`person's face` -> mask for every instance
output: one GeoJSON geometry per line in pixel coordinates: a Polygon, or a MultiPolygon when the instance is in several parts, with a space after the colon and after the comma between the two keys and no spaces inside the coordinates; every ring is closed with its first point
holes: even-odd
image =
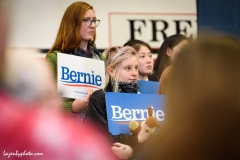
{"type": "Polygon", "coordinates": [[[174,47],[173,48],[173,49],[168,48],[167,53],[167,54],[170,58],[170,61],[173,62],[174,62],[177,55],[185,46],[189,44],[190,43],[186,40],[183,41],[179,43],[179,44],[174,47]]]}
{"type": "Polygon", "coordinates": [[[6,36],[7,28],[7,21],[6,16],[7,18],[5,11],[4,13],[5,9],[2,5],[1,7],[2,4],[0,4],[0,38],[1,36],[0,43],[0,79],[2,78],[4,69],[5,56],[6,38],[7,34],[6,36]]]}
{"type": "Polygon", "coordinates": [[[130,57],[122,61],[117,68],[117,71],[116,69],[112,70],[108,70],[109,74],[114,78],[116,76],[120,77],[119,78],[119,82],[136,82],[138,78],[138,61],[136,56],[131,56],[133,57],[130,57]]]}
{"type": "MultiPolygon", "coordinates": [[[[95,33],[96,27],[95,23],[91,23],[91,26],[89,26],[85,25],[85,23],[83,19],[81,26],[80,33],[80,35],[83,41],[87,41],[92,40],[95,33]]],[[[97,18],[96,17],[95,12],[91,9],[89,9],[86,13],[84,17],[84,19],[88,19],[92,20],[97,18]]]]}
{"type": "Polygon", "coordinates": [[[153,68],[153,60],[151,51],[145,46],[141,46],[137,54],[138,60],[138,68],[139,76],[143,76],[144,77],[152,72],[153,68]]]}

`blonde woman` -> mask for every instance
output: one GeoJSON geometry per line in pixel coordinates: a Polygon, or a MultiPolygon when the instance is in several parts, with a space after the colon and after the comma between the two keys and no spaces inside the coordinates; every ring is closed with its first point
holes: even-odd
{"type": "Polygon", "coordinates": [[[145,132],[145,126],[143,126],[139,134],[135,136],[131,136],[126,134],[112,135],[108,132],[108,127],[106,107],[105,96],[105,92],[135,93],[137,93],[138,86],[137,82],[138,78],[138,60],[136,56],[136,51],[132,47],[126,46],[124,47],[118,46],[110,48],[105,51],[106,55],[106,59],[105,63],[106,67],[106,76],[105,87],[104,89],[95,91],[91,96],[89,102],[86,121],[87,123],[90,122],[104,131],[109,138],[110,142],[113,143],[115,147],[120,148],[120,150],[124,150],[124,152],[113,152],[120,158],[128,158],[132,156],[133,152],[132,148],[128,145],[134,146],[144,142],[150,137],[149,133],[145,132]]]}

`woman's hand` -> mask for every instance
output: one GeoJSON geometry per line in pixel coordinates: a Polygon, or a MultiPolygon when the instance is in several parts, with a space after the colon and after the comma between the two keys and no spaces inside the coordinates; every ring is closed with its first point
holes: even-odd
{"type": "Polygon", "coordinates": [[[131,147],[127,145],[125,145],[121,143],[117,143],[119,142],[115,143],[114,143],[111,149],[112,149],[112,150],[116,156],[120,159],[128,159],[133,155],[133,151],[131,147]]]}
{"type": "Polygon", "coordinates": [[[72,105],[72,111],[75,112],[79,112],[79,111],[84,109],[87,108],[90,96],[92,95],[93,91],[92,89],[88,88],[88,91],[86,97],[82,99],[75,99],[72,105]]]}
{"type": "Polygon", "coordinates": [[[92,95],[93,91],[92,89],[88,88],[88,91],[86,97],[82,99],[84,102],[88,104],[90,96],[92,95]]]}
{"type": "Polygon", "coordinates": [[[138,142],[141,143],[142,143],[149,139],[150,135],[150,133],[146,132],[146,126],[148,126],[144,123],[145,124],[142,124],[140,132],[138,134],[138,142]]]}

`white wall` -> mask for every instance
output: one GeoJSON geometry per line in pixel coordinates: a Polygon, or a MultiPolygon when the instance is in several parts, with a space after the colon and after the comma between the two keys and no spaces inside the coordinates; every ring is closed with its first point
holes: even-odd
{"type": "MultiPolygon", "coordinates": [[[[9,0],[10,7],[9,30],[9,47],[27,47],[41,49],[45,49],[50,48],[54,41],[62,17],[65,10],[71,3],[76,2],[73,0],[9,0]]],[[[102,48],[103,49],[109,47],[110,42],[109,41],[109,12],[130,12],[139,13],[137,12],[146,13],[187,13],[196,14],[196,0],[87,0],[85,1],[93,6],[97,16],[97,18],[101,20],[101,22],[97,29],[97,39],[96,43],[98,48],[102,48]]],[[[124,34],[120,29],[119,34],[124,34]]],[[[196,30],[194,27],[194,33],[196,30]]]]}

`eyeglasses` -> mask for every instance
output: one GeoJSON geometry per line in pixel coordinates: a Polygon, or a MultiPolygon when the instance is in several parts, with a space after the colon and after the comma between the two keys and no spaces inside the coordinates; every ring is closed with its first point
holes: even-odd
{"type": "Polygon", "coordinates": [[[95,19],[91,20],[90,18],[87,18],[83,19],[85,25],[90,27],[92,24],[93,22],[95,25],[96,28],[100,23],[100,20],[95,19]]]}

